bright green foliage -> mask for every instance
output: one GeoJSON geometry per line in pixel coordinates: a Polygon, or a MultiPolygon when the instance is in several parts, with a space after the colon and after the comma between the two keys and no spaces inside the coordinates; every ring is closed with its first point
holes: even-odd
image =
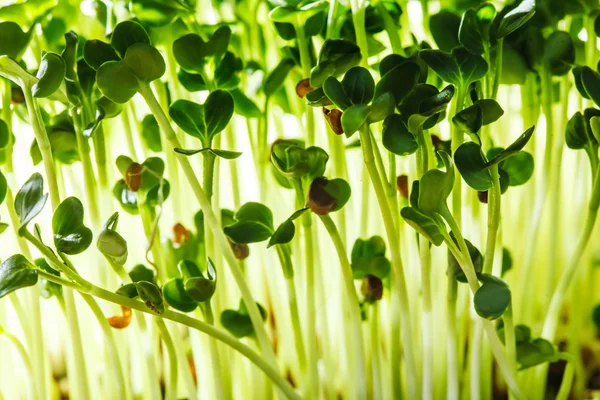
{"type": "Polygon", "coordinates": [[[0,266],[0,298],[1,298],[19,289],[26,287],[35,285],[38,280],[38,273],[36,268],[21,254],[15,254],[4,261],[0,266]]]}
{"type": "MultiPolygon", "coordinates": [[[[220,321],[224,328],[228,330],[232,335],[238,338],[249,337],[255,337],[255,331],[246,307],[242,299],[240,302],[238,310],[234,310],[228,309],[222,312],[220,321]]],[[[263,320],[266,320],[267,314],[265,309],[261,305],[257,303],[258,308],[263,320]]]]}
{"type": "Polygon", "coordinates": [[[21,234],[26,228],[29,222],[41,212],[48,198],[48,194],[43,194],[43,177],[38,173],[34,173],[25,183],[21,188],[15,197],[15,210],[21,225],[19,229],[21,234]]]}
{"type": "Polygon", "coordinates": [[[273,234],[270,239],[267,247],[269,247],[280,244],[285,244],[291,242],[294,237],[295,233],[295,226],[293,221],[302,215],[308,208],[303,208],[293,213],[289,218],[279,225],[273,234]]]}
{"type": "Polygon", "coordinates": [[[91,230],[84,225],[84,212],[83,205],[80,200],[75,197],[69,197],[62,202],[55,210],[52,220],[52,226],[54,237],[54,243],[58,251],[70,255],[78,254],[86,250],[92,242],[93,234],[91,230]]]}
{"type": "Polygon", "coordinates": [[[114,213],[108,220],[98,235],[96,245],[99,251],[108,259],[112,262],[118,265],[123,266],[127,260],[128,252],[127,243],[123,237],[116,231],[119,217],[118,213],[114,213]]]}
{"type": "Polygon", "coordinates": [[[268,239],[274,233],[273,222],[273,215],[269,208],[260,203],[252,202],[248,202],[241,206],[234,216],[235,222],[231,225],[224,226],[224,232],[234,243],[243,244],[261,242],[268,239]]]}
{"type": "Polygon", "coordinates": [[[477,291],[474,296],[473,302],[477,314],[484,318],[492,320],[500,318],[510,304],[511,300],[511,294],[510,289],[506,283],[499,278],[491,275],[483,274],[478,277],[482,281],[482,285],[477,291]]]}
{"type": "Polygon", "coordinates": [[[384,240],[379,236],[374,236],[366,240],[358,238],[353,246],[351,254],[351,263],[354,279],[361,279],[368,275],[372,275],[384,280],[390,274],[391,268],[390,262],[385,256],[386,246],[384,240]]]}

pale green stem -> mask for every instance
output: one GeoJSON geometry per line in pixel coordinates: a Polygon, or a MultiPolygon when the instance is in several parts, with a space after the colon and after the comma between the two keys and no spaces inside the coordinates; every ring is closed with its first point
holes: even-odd
{"type": "MultiPolygon", "coordinates": [[[[216,242],[220,248],[229,266],[239,288],[243,299],[246,305],[260,345],[270,365],[276,368],[277,364],[274,352],[262,321],[260,313],[231,248],[211,207],[210,202],[202,188],[194,171],[186,156],[177,154],[177,159],[204,213],[204,221],[211,228],[216,242]]],[[[144,98],[155,117],[163,134],[171,149],[181,146],[164,112],[158,103],[148,84],[140,83],[139,92],[144,98]]]]}
{"type": "Polygon", "coordinates": [[[81,295],[92,311],[98,322],[103,332],[108,354],[110,358],[111,368],[117,388],[117,394],[119,399],[130,399],[130,394],[120,360],[116,344],[111,327],[95,299],[91,296],[81,293],[81,295]]]}
{"type": "MultiPolygon", "coordinates": [[[[290,400],[301,400],[301,398],[283,377],[266,361],[249,347],[239,341],[229,334],[206,323],[183,314],[169,310],[166,310],[161,316],[165,319],[173,321],[197,330],[217,339],[242,354],[266,374],[281,390],[290,400]]],[[[125,297],[90,284],[88,288],[84,288],[44,271],[39,271],[40,276],[46,279],[115,304],[129,307],[135,310],[155,316],[155,314],[141,302],[125,297]]],[[[56,265],[59,261],[55,257],[49,260],[52,264],[56,265]]]]}
{"type": "MultiPolygon", "coordinates": [[[[399,249],[399,241],[398,237],[381,179],[374,163],[373,150],[368,126],[364,125],[360,132],[361,145],[363,152],[364,164],[368,171],[373,187],[374,187],[390,248],[392,261],[392,290],[397,292],[398,296],[401,325],[400,327],[405,357],[405,363],[406,379],[410,398],[420,398],[419,392],[418,381],[416,373],[416,358],[415,358],[410,315],[410,308],[404,271],[399,249]]],[[[400,393],[394,393],[394,397],[400,396],[400,393]]],[[[400,379],[398,376],[391,379],[400,379]]],[[[394,326],[391,332],[395,332],[394,326]]],[[[393,337],[392,340],[398,340],[393,337]]]]}
{"type": "Polygon", "coordinates": [[[52,207],[53,211],[60,203],[60,199],[56,174],[55,166],[50,144],[37,102],[33,97],[31,87],[24,83],[21,85],[25,98],[31,124],[41,153],[46,175],[46,180],[48,185],[52,207]]]}
{"type": "MultiPolygon", "coordinates": [[[[459,248],[458,252],[448,235],[445,242],[459,263],[467,279],[472,293],[476,293],[480,286],[476,274],[467,246],[460,229],[457,223],[447,208],[441,211],[441,215],[449,225],[457,240],[459,248]]],[[[491,348],[499,368],[510,390],[517,400],[524,398],[518,384],[515,376],[511,370],[493,323],[488,320],[483,320],[483,327],[486,332],[491,348]]]]}
{"type": "MultiPolygon", "coordinates": [[[[516,349],[515,328],[513,319],[512,304],[510,302],[503,316],[504,326],[505,346],[506,358],[510,368],[515,377],[517,375],[517,356],[516,349]]],[[[515,398],[513,393],[509,391],[509,399],[511,400],[515,398]]]]}
{"type": "Polygon", "coordinates": [[[0,337],[3,337],[9,341],[13,346],[19,355],[24,365],[26,371],[27,379],[29,383],[27,391],[28,393],[28,399],[33,400],[36,398],[34,387],[35,389],[36,385],[34,381],[35,377],[31,359],[25,347],[18,338],[14,335],[4,330],[0,326],[0,337]]]}
{"type": "Polygon", "coordinates": [[[176,349],[168,329],[162,318],[156,316],[155,321],[166,347],[169,360],[168,382],[166,384],[165,400],[177,400],[178,376],[178,364],[176,349]]]}
{"type": "Polygon", "coordinates": [[[367,397],[365,362],[363,343],[363,338],[361,325],[362,323],[358,297],[354,286],[352,270],[346,251],[344,244],[334,223],[329,215],[321,215],[319,216],[329,235],[335,247],[341,267],[342,275],[346,292],[347,303],[350,316],[349,343],[354,348],[350,350],[353,354],[350,358],[355,364],[350,366],[356,375],[354,378],[354,385],[355,392],[351,393],[352,398],[363,399],[367,397]]]}
{"type": "MultiPolygon", "coordinates": [[[[311,60],[309,50],[309,40],[306,36],[300,21],[298,21],[295,25],[297,39],[297,43],[299,50],[303,76],[303,78],[309,78],[311,70],[311,60]]],[[[313,146],[315,142],[315,134],[314,111],[313,107],[309,105],[305,105],[306,122],[307,142],[307,146],[313,146]]]]}

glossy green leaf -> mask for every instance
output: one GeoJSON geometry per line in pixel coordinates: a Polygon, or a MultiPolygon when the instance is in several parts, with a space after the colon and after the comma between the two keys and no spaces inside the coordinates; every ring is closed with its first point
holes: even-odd
{"type": "Polygon", "coordinates": [[[511,293],[510,289],[506,283],[500,279],[489,275],[485,275],[479,279],[483,281],[482,286],[475,292],[473,300],[475,310],[479,316],[486,319],[493,320],[501,317],[508,307],[511,301],[511,293]]]}
{"type": "Polygon", "coordinates": [[[341,118],[341,122],[343,130],[347,137],[349,137],[359,130],[367,120],[369,116],[370,112],[370,107],[367,105],[357,104],[349,107],[344,111],[341,118]]]}
{"type": "Polygon", "coordinates": [[[123,60],[137,78],[144,82],[151,82],[163,76],[166,70],[166,65],[162,56],[156,48],[146,43],[135,43],[128,47],[123,60]]]}
{"type": "Polygon", "coordinates": [[[413,89],[419,80],[420,74],[420,67],[415,63],[408,61],[393,68],[387,72],[382,77],[377,84],[375,90],[375,98],[377,98],[384,93],[389,92],[393,95],[396,104],[401,102],[413,89]]]}
{"type": "Polygon", "coordinates": [[[354,43],[350,41],[342,39],[327,39],[323,44],[320,50],[317,65],[311,70],[310,81],[311,87],[317,88],[322,86],[325,81],[329,76],[338,77],[359,63],[362,57],[360,52],[360,48],[354,43]]]}
{"type": "Polygon", "coordinates": [[[479,104],[475,103],[457,113],[452,119],[452,123],[456,125],[461,132],[465,132],[471,134],[476,133],[480,130],[483,125],[483,110],[479,104]]]}
{"type": "Polygon", "coordinates": [[[402,118],[399,114],[391,114],[383,121],[382,138],[383,146],[389,151],[397,155],[403,156],[413,154],[418,148],[418,144],[416,138],[409,130],[402,118]]]}
{"type": "Polygon", "coordinates": [[[254,102],[241,90],[237,88],[229,91],[233,99],[234,103],[234,112],[246,118],[259,118],[262,116],[262,112],[254,102]]]}
{"type": "MultiPolygon", "coordinates": [[[[587,91],[583,82],[582,74],[583,70],[587,66],[581,67],[583,66],[578,66],[574,68],[573,67],[572,72],[576,88],[580,95],[584,98],[590,100],[591,98],[587,91]]],[[[591,70],[588,66],[587,68],[591,70]]],[[[592,72],[593,74],[593,69],[592,72]]]]}
{"type": "MultiPolygon", "coordinates": [[[[221,325],[235,337],[237,338],[248,337],[252,337],[255,335],[254,328],[246,307],[243,302],[242,299],[238,310],[232,310],[228,309],[222,312],[220,319],[221,325]]],[[[265,310],[258,302],[257,305],[263,321],[266,320],[267,315],[265,310]]]]}
{"type": "Polygon", "coordinates": [[[328,99],[339,108],[344,112],[348,107],[352,106],[351,100],[346,93],[342,83],[338,81],[335,77],[330,77],[325,80],[323,86],[323,90],[328,99]]]}
{"type": "Polygon", "coordinates": [[[459,86],[466,87],[471,83],[481,79],[488,73],[488,63],[480,56],[469,53],[464,47],[457,47],[452,50],[451,55],[440,50],[422,50],[419,54],[420,58],[442,79],[447,82],[459,86]]]}
{"type": "Polygon", "coordinates": [[[439,49],[449,53],[454,48],[460,45],[458,35],[461,22],[461,18],[457,15],[447,10],[442,9],[439,13],[435,14],[430,17],[429,24],[430,31],[433,38],[439,49]]]}
{"type": "Polygon", "coordinates": [[[534,158],[529,152],[522,151],[507,159],[500,164],[500,168],[508,175],[508,184],[511,186],[518,186],[526,183],[533,176],[534,170],[534,158]]]}
{"type": "Polygon", "coordinates": [[[567,32],[559,31],[555,31],[547,38],[545,46],[542,61],[544,68],[553,75],[561,76],[567,74],[573,66],[575,62],[575,45],[572,38],[567,32]]]}
{"type": "Polygon", "coordinates": [[[486,191],[492,187],[493,181],[490,173],[487,168],[488,164],[482,151],[480,145],[474,142],[468,142],[461,145],[455,152],[454,158],[457,169],[467,184],[474,189],[480,191],[486,191]]]}
{"type": "Polygon", "coordinates": [[[163,293],[164,299],[168,305],[179,311],[186,313],[194,311],[199,304],[187,294],[184,287],[184,282],[182,278],[174,278],[165,283],[163,287],[163,293]]]}
{"type": "Polygon", "coordinates": [[[5,55],[15,60],[20,60],[26,49],[31,38],[31,32],[24,32],[18,24],[10,20],[6,20],[0,23],[0,37],[2,37],[2,41],[0,41],[0,56],[5,55]]]}
{"type": "Polygon", "coordinates": [[[482,110],[482,123],[484,126],[492,123],[498,120],[504,113],[504,111],[497,101],[492,99],[480,99],[475,102],[482,110]]]}
{"type": "Polygon", "coordinates": [[[84,59],[89,66],[95,70],[97,70],[100,66],[106,62],[111,61],[119,61],[120,58],[113,47],[109,44],[100,40],[89,40],[85,42],[83,49],[83,55],[84,59]]]}
{"type": "Polygon", "coordinates": [[[373,98],[375,90],[375,84],[372,76],[368,70],[362,67],[356,67],[352,68],[346,72],[341,82],[343,88],[351,103],[355,105],[365,105],[370,103],[373,98]]]}
{"type": "Polygon", "coordinates": [[[129,190],[127,185],[124,179],[120,179],[115,185],[112,192],[114,197],[116,198],[123,208],[126,211],[130,214],[138,214],[138,199],[137,193],[129,190]]]}
{"type": "Polygon", "coordinates": [[[519,5],[503,16],[501,19],[495,36],[498,38],[503,38],[516,30],[525,24],[535,13],[535,0],[522,0],[519,5]]]}
{"type": "Polygon", "coordinates": [[[64,60],[58,54],[52,53],[46,53],[42,58],[36,77],[38,78],[38,82],[33,85],[32,90],[33,96],[39,98],[48,97],[58,90],[65,77],[66,67],[64,60]]]}
{"type": "Polygon", "coordinates": [[[155,283],[156,279],[155,274],[153,270],[146,267],[142,264],[138,264],[130,270],[128,274],[134,283],[142,281],[152,282],[155,283]]]}
{"type": "Polygon", "coordinates": [[[105,97],[118,104],[123,104],[129,101],[138,91],[138,82],[136,76],[125,62],[121,61],[109,61],[101,65],[97,71],[96,78],[98,87],[105,97]]]}
{"type": "Polygon", "coordinates": [[[210,93],[203,106],[206,131],[207,135],[211,139],[217,134],[224,130],[233,115],[234,107],[233,99],[229,92],[222,90],[217,90],[210,93]]]}
{"type": "Polygon", "coordinates": [[[443,242],[444,238],[440,229],[433,219],[423,214],[413,207],[404,207],[401,211],[401,215],[404,220],[408,224],[419,233],[436,246],[440,246],[443,242]]]}
{"type": "Polygon", "coordinates": [[[375,98],[370,107],[370,111],[368,117],[368,123],[373,123],[378,122],[384,120],[388,116],[394,113],[396,103],[393,96],[391,92],[387,92],[375,98]]]}
{"type": "Polygon", "coordinates": [[[111,44],[112,46],[122,58],[124,58],[129,47],[139,43],[150,45],[150,39],[145,29],[138,23],[134,21],[129,20],[121,22],[115,26],[114,30],[111,35],[111,44]]]}
{"type": "Polygon", "coordinates": [[[425,173],[421,179],[419,185],[418,208],[421,212],[429,216],[435,213],[439,213],[447,207],[446,201],[452,190],[455,177],[452,160],[448,154],[444,152],[437,152],[439,153],[446,168],[446,172],[436,169],[430,170],[425,173]]]}
{"type": "Polygon", "coordinates": [[[32,265],[22,254],[15,254],[4,261],[0,266],[0,298],[1,298],[19,289],[35,285],[38,280],[38,272],[34,265],[32,265]]]}
{"type": "Polygon", "coordinates": [[[52,223],[54,242],[56,249],[60,252],[71,255],[79,254],[84,251],[90,246],[93,236],[92,231],[84,225],[84,210],[83,205],[80,200],[75,197],[69,197],[62,202],[56,209],[53,214],[52,223]]]}
{"type": "Polygon", "coordinates": [[[477,15],[477,11],[473,9],[469,9],[463,14],[458,34],[460,44],[466,48],[471,53],[475,55],[480,55],[484,53],[484,36],[481,30],[478,16],[477,15]]]}
{"type": "Polygon", "coordinates": [[[146,146],[151,150],[155,152],[162,152],[162,145],[159,125],[158,124],[155,118],[152,114],[148,114],[143,118],[142,123],[142,138],[146,146]]]}
{"type": "Polygon", "coordinates": [[[27,224],[41,212],[48,198],[48,194],[43,194],[43,177],[38,173],[34,173],[25,183],[18,192],[15,198],[15,209],[21,225],[19,229],[20,234],[26,228],[27,224]]]}
{"type": "Polygon", "coordinates": [[[210,300],[216,291],[216,271],[212,262],[209,257],[207,265],[207,277],[199,276],[191,277],[185,280],[184,287],[186,294],[192,299],[197,302],[205,302],[210,300]]]}
{"type": "Polygon", "coordinates": [[[597,106],[600,106],[600,74],[588,67],[584,66],[581,71],[581,80],[584,88],[587,93],[597,106]]]}
{"type": "Polygon", "coordinates": [[[383,239],[379,236],[374,236],[366,240],[360,238],[355,241],[351,253],[351,266],[354,279],[361,279],[368,275],[376,276],[380,279],[384,279],[389,276],[391,269],[391,265],[388,259],[385,257],[386,245],[383,239]]]}
{"type": "Polygon", "coordinates": [[[177,100],[169,106],[169,114],[172,120],[186,133],[199,139],[203,138],[206,131],[206,127],[204,119],[204,109],[202,105],[188,100],[177,100]]]}
{"type": "Polygon", "coordinates": [[[302,215],[309,208],[304,208],[295,212],[289,218],[279,225],[271,237],[267,246],[269,248],[275,245],[289,243],[293,238],[295,234],[295,226],[293,221],[302,215]]]}

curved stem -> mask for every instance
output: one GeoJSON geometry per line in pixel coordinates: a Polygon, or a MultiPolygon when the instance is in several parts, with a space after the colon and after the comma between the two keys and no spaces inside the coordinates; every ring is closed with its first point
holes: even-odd
{"type": "MultiPolygon", "coordinates": [[[[374,163],[374,159],[370,133],[368,125],[364,125],[360,132],[361,145],[363,152],[364,164],[367,169],[376,194],[379,206],[390,248],[392,261],[392,289],[398,293],[398,298],[401,323],[400,327],[405,357],[405,367],[409,398],[419,398],[418,380],[416,373],[416,359],[414,353],[414,346],[410,315],[410,308],[404,271],[399,249],[399,241],[398,237],[381,179],[374,163]]],[[[400,397],[401,393],[394,393],[394,397],[400,397]]],[[[397,377],[391,377],[395,380],[401,378],[397,377]]],[[[392,337],[392,340],[397,340],[397,338],[392,337]]],[[[394,326],[391,331],[395,331],[394,326]]],[[[397,388],[397,384],[393,387],[397,388]]]]}
{"type": "MultiPolygon", "coordinates": [[[[247,308],[259,342],[262,350],[271,365],[275,368],[277,364],[274,352],[263,323],[260,313],[231,248],[211,207],[210,202],[201,186],[193,169],[187,157],[177,153],[176,157],[204,213],[204,220],[212,230],[216,243],[220,248],[235,279],[247,308]]],[[[156,119],[161,129],[172,149],[181,146],[164,112],[158,103],[148,84],[140,83],[139,92],[145,100],[156,119]]]]}
{"type": "MultiPolygon", "coordinates": [[[[465,241],[462,235],[460,228],[447,208],[440,213],[448,223],[458,242],[459,251],[446,239],[447,245],[459,263],[466,276],[472,293],[475,294],[480,287],[472,261],[465,241]]],[[[482,319],[483,327],[486,333],[491,348],[499,368],[510,390],[517,399],[524,399],[516,379],[506,359],[501,343],[499,339],[494,325],[491,321],[482,319]]]]}

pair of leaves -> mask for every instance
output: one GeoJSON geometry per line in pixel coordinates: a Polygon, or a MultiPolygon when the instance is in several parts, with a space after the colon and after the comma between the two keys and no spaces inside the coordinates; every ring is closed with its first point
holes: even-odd
{"type": "Polygon", "coordinates": [[[342,39],[327,39],[323,44],[320,50],[316,66],[311,70],[310,81],[310,86],[314,88],[318,88],[322,86],[326,79],[331,76],[338,77],[359,63],[362,57],[360,52],[360,48],[354,43],[350,41],[342,39]]]}
{"type": "Polygon", "coordinates": [[[172,279],[165,284],[163,288],[163,294],[166,301],[171,307],[183,312],[190,312],[196,309],[199,303],[205,302],[210,300],[214,294],[216,289],[216,271],[211,260],[208,258],[207,267],[207,278],[203,275],[196,263],[190,260],[183,260],[178,263],[178,268],[182,277],[172,279]]]}
{"type": "MultiPolygon", "coordinates": [[[[519,365],[519,370],[523,370],[547,362],[551,363],[556,362],[564,358],[552,343],[542,338],[533,338],[531,334],[531,330],[527,325],[519,324],[514,327],[514,331],[517,354],[517,361],[519,365]]],[[[501,325],[498,331],[501,340],[504,342],[506,337],[505,326],[501,325]]]]}
{"type": "Polygon", "coordinates": [[[313,146],[304,149],[304,141],[289,139],[279,139],[274,142],[271,148],[271,161],[276,169],[277,173],[288,179],[298,179],[302,178],[310,181],[324,174],[329,157],[327,153],[322,148],[313,146]]]}
{"type": "Polygon", "coordinates": [[[360,238],[356,240],[353,246],[351,254],[351,266],[354,279],[362,279],[369,275],[375,276],[380,279],[384,279],[390,274],[391,268],[390,262],[385,256],[386,246],[384,240],[379,236],[374,236],[366,240],[360,238]]]}
{"type": "Polygon", "coordinates": [[[261,242],[270,238],[274,234],[273,221],[273,216],[271,210],[266,206],[262,204],[254,202],[248,202],[241,206],[234,215],[234,223],[224,227],[224,231],[231,241],[237,244],[244,244],[261,242]]]}
{"type": "Polygon", "coordinates": [[[234,109],[234,102],[232,97],[227,91],[217,90],[210,93],[204,104],[200,104],[186,100],[178,100],[169,107],[169,115],[178,126],[186,133],[201,140],[205,147],[210,147],[213,137],[217,134],[224,130],[231,119],[234,109]]]}
{"type": "Polygon", "coordinates": [[[488,125],[498,120],[504,113],[504,111],[496,101],[492,99],[478,99],[470,106],[457,113],[452,119],[452,123],[456,125],[461,131],[473,134],[478,133],[482,126],[488,125]]]}
{"type": "MultiPolygon", "coordinates": [[[[238,310],[227,309],[222,312],[220,319],[222,325],[226,329],[236,338],[250,337],[254,337],[255,333],[252,322],[245,304],[242,299],[240,301],[238,310]]],[[[262,318],[265,322],[267,315],[266,310],[258,303],[256,303],[262,318]]]]}
{"type": "Polygon", "coordinates": [[[90,246],[93,236],[92,231],[84,225],[84,210],[83,205],[79,199],[75,197],[69,197],[62,202],[56,209],[52,219],[52,223],[54,242],[56,249],[60,252],[70,255],[78,254],[84,251],[90,246]]]}
{"type": "Polygon", "coordinates": [[[420,58],[443,80],[459,87],[466,88],[471,83],[481,79],[488,73],[488,64],[482,56],[472,54],[463,47],[457,47],[452,50],[450,54],[440,50],[422,50],[419,54],[420,58]]]}
{"type": "MultiPolygon", "coordinates": [[[[493,182],[489,168],[494,165],[501,164],[501,169],[507,163],[502,163],[521,152],[530,139],[535,129],[535,125],[528,129],[514,142],[507,149],[492,152],[493,156],[488,162],[483,152],[480,145],[474,142],[468,142],[461,145],[456,151],[454,157],[457,168],[467,184],[474,189],[480,191],[486,191],[492,187],[493,182]]],[[[515,177],[515,183],[522,180],[515,177]]],[[[509,170],[513,169],[509,165],[509,170]]]]}
{"type": "Polygon", "coordinates": [[[84,46],[83,54],[85,60],[92,68],[96,69],[96,82],[103,95],[115,103],[123,104],[130,100],[137,92],[139,88],[139,82],[148,83],[161,77],[165,73],[166,65],[158,50],[151,45],[149,36],[141,25],[133,21],[125,21],[116,25],[111,37],[111,45],[98,40],[87,41],[84,46]]]}
{"type": "Polygon", "coordinates": [[[422,129],[430,129],[439,121],[442,113],[453,97],[454,93],[454,87],[450,85],[439,92],[433,85],[419,84],[414,89],[398,106],[401,114],[394,113],[387,116],[383,121],[382,140],[383,146],[389,151],[397,155],[403,156],[415,153],[419,146],[417,136],[422,129]]]}
{"type": "Polygon", "coordinates": [[[210,39],[206,42],[198,35],[194,33],[185,35],[173,42],[173,54],[178,64],[185,70],[192,73],[203,74],[206,63],[214,59],[217,63],[225,55],[231,36],[231,30],[228,25],[223,25],[216,30],[212,35],[210,39]]]}

